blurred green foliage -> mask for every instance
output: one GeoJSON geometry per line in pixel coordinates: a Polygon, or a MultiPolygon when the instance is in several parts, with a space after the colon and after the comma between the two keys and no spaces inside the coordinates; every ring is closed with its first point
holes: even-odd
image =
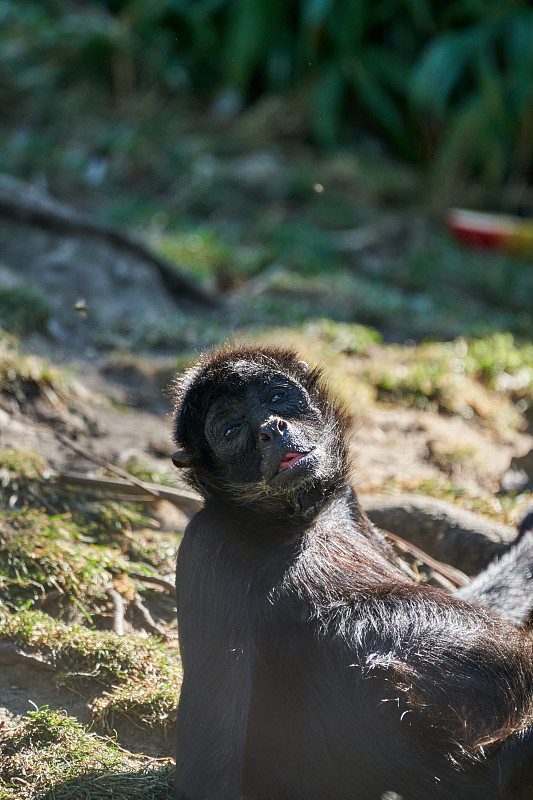
{"type": "Polygon", "coordinates": [[[54,111],[56,93],[74,84],[104,87],[115,101],[126,102],[134,96],[171,95],[186,90],[210,96],[220,92],[239,106],[265,93],[296,90],[314,139],[325,145],[335,144],[353,129],[365,126],[385,137],[393,148],[413,160],[435,158],[438,175],[449,181],[473,173],[492,186],[532,168],[533,136],[533,11],[528,0],[447,0],[246,0],[157,0],[89,0],[81,5],[62,0],[0,0],[0,99],[4,113],[31,96],[33,124],[54,111]]]}
{"type": "Polygon", "coordinates": [[[30,286],[0,286],[0,327],[7,332],[20,335],[34,331],[41,332],[45,330],[50,319],[50,307],[44,295],[36,289],[30,286]]]}

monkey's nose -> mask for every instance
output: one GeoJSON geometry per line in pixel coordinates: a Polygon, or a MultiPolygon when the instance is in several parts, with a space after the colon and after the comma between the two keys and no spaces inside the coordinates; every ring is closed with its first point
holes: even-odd
{"type": "Polygon", "coordinates": [[[287,422],[281,418],[277,417],[273,417],[263,424],[260,428],[260,441],[271,441],[277,435],[281,435],[287,428],[287,422]]]}

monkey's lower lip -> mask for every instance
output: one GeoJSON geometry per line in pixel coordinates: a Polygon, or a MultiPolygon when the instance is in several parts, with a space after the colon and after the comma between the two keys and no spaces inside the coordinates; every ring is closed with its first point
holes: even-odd
{"type": "Polygon", "coordinates": [[[301,453],[292,452],[286,453],[283,457],[278,469],[278,473],[291,468],[304,458],[305,456],[309,455],[309,451],[307,452],[299,452],[301,453]]]}

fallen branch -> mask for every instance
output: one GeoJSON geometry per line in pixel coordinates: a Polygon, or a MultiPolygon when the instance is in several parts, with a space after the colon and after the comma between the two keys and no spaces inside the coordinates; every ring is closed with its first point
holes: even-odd
{"type": "Polygon", "coordinates": [[[447,580],[456,588],[467,585],[470,581],[469,577],[460,570],[433,558],[422,550],[399,536],[387,530],[381,529],[387,538],[404,553],[414,558],[447,580]]]}
{"type": "Polygon", "coordinates": [[[61,442],[71,448],[74,452],[103,467],[117,475],[125,479],[130,483],[157,497],[160,496],[157,488],[149,488],[149,485],[143,481],[133,476],[127,472],[96,455],[91,453],[78,445],[74,444],[71,440],[61,434],[57,433],[56,436],[61,442]]]}
{"type": "Polygon", "coordinates": [[[168,580],[161,577],[162,576],[148,575],[128,569],[127,574],[133,579],[145,583],[150,583],[164,588],[168,594],[174,597],[176,592],[176,588],[175,584],[168,580]]]}
{"type": "Polygon", "coordinates": [[[197,303],[212,308],[220,306],[220,300],[205,290],[171,263],[162,258],[141,241],[130,234],[92,217],[55,200],[36,188],[3,174],[0,178],[0,213],[23,223],[27,223],[64,234],[67,231],[100,237],[121,249],[134,254],[155,267],[160,274],[169,292],[182,302],[184,296],[197,303]]]}
{"type": "Polygon", "coordinates": [[[165,500],[172,503],[186,514],[192,515],[202,507],[202,501],[195,495],[185,491],[154,484],[142,483],[142,487],[137,486],[139,482],[130,483],[128,479],[121,479],[105,477],[94,477],[82,473],[70,472],[64,472],[56,475],[51,481],[69,485],[80,486],[101,493],[105,493],[107,497],[111,492],[115,498],[121,496],[126,500],[133,502],[152,502],[156,500],[165,500]],[[141,488],[141,493],[137,490],[141,488]]]}

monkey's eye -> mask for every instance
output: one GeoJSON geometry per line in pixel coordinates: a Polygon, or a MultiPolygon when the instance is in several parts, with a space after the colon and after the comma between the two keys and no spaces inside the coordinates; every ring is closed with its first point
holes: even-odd
{"type": "Polygon", "coordinates": [[[224,436],[226,437],[230,437],[234,434],[240,429],[241,425],[237,423],[237,424],[232,425],[225,430],[224,432],[224,436]]]}
{"type": "Polygon", "coordinates": [[[283,399],[286,395],[286,392],[283,390],[278,390],[272,395],[270,399],[270,403],[274,403],[278,402],[283,399]]]}

